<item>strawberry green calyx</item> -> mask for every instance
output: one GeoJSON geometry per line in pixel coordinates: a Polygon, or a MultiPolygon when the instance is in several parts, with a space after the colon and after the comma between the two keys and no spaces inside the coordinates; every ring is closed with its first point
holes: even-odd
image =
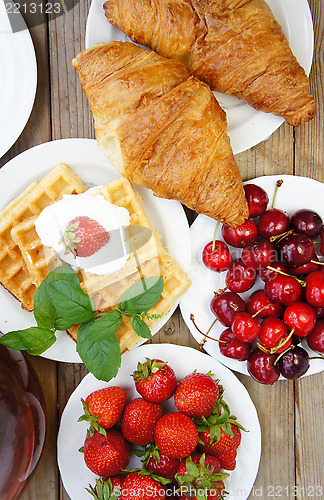
{"type": "Polygon", "coordinates": [[[95,432],[95,431],[102,435],[107,436],[106,430],[98,424],[98,416],[93,415],[91,414],[85,401],[81,398],[82,406],[83,404],[84,413],[83,415],[79,417],[78,422],[85,421],[89,422],[90,423],[90,427],[88,431],[88,433],[92,436],[95,432]]]}
{"type": "Polygon", "coordinates": [[[111,480],[105,481],[101,478],[96,480],[96,487],[94,488],[89,483],[89,488],[86,488],[86,490],[94,499],[99,500],[117,500],[120,496],[121,490],[120,486],[113,487],[111,480]]]}
{"type": "Polygon", "coordinates": [[[171,483],[172,482],[170,479],[160,476],[156,474],[152,471],[144,469],[136,469],[128,470],[130,469],[125,469],[124,472],[131,473],[135,472],[142,476],[149,476],[156,481],[160,482],[164,486],[171,483]]]}
{"type": "Polygon", "coordinates": [[[145,380],[149,380],[153,374],[157,372],[167,364],[166,362],[159,361],[146,358],[146,362],[145,363],[141,363],[139,362],[137,366],[137,370],[133,373],[133,378],[136,383],[136,381],[145,380]]]}
{"type": "Polygon", "coordinates": [[[153,442],[151,445],[147,446],[141,446],[139,449],[135,449],[134,452],[137,457],[142,458],[142,463],[145,468],[148,464],[151,458],[154,458],[159,464],[160,460],[160,453],[158,448],[153,442]]]}
{"type": "Polygon", "coordinates": [[[65,255],[71,253],[72,253],[75,258],[77,254],[77,244],[81,242],[81,238],[75,234],[76,229],[80,226],[81,221],[77,221],[69,226],[65,229],[62,237],[59,242],[59,244],[63,244],[65,248],[65,252],[64,253],[65,255]]]}
{"type": "Polygon", "coordinates": [[[219,493],[223,489],[223,485],[222,481],[229,477],[229,473],[215,472],[214,473],[215,467],[212,463],[207,463],[205,454],[202,454],[198,461],[194,462],[191,456],[188,457],[185,462],[186,474],[180,473],[176,474],[175,478],[181,489],[181,493],[190,498],[195,497],[200,500],[207,500],[208,494],[208,490],[215,490],[219,489],[219,493]]]}
{"type": "Polygon", "coordinates": [[[231,426],[232,424],[245,432],[247,432],[245,428],[237,421],[237,417],[230,414],[230,409],[227,403],[221,398],[217,402],[212,413],[207,418],[199,419],[192,419],[196,425],[199,432],[204,432],[210,429],[210,439],[211,443],[216,443],[220,440],[221,434],[221,428],[225,434],[231,437],[235,437],[234,436],[231,426]]]}

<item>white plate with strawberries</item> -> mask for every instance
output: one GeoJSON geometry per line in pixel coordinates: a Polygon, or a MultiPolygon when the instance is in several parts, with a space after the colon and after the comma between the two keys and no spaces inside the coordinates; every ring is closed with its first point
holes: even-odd
{"type": "MultiPolygon", "coordinates": [[[[94,486],[97,476],[89,470],[85,463],[83,453],[78,451],[84,444],[89,423],[85,421],[78,422],[79,417],[84,413],[81,399],[85,400],[90,393],[106,387],[118,386],[125,390],[127,394],[128,402],[140,396],[136,390],[134,381],[131,376],[137,368],[138,362],[144,363],[146,358],[163,360],[174,370],[178,382],[195,371],[205,374],[211,372],[213,377],[224,389],[223,398],[229,406],[232,415],[236,416],[238,421],[248,432],[242,432],[241,443],[237,450],[236,469],[229,471],[230,475],[224,482],[226,491],[230,492],[227,498],[231,500],[246,500],[253,486],[258,470],[261,452],[261,433],[257,413],[252,401],[246,389],[231,371],[210,356],[192,348],[169,344],[144,345],[124,354],[122,358],[122,364],[117,376],[107,384],[99,381],[89,373],[82,381],[71,396],[62,414],[58,438],[58,464],[64,486],[71,500],[86,500],[90,497],[85,489],[90,485],[94,486]]],[[[176,411],[173,397],[167,401],[161,403],[165,414],[176,411]]],[[[133,453],[126,469],[141,468],[142,462],[133,453]]]]}
{"type": "MultiPolygon", "coordinates": [[[[45,143],[30,149],[18,155],[1,168],[0,175],[0,211],[21,194],[32,182],[40,180],[58,163],[65,163],[76,173],[87,186],[103,185],[121,176],[102,154],[99,149],[95,140],[87,139],[66,139],[45,143]]],[[[163,199],[153,196],[152,191],[137,185],[135,189],[141,198],[141,202],[148,217],[160,236],[163,245],[185,271],[189,269],[191,256],[189,226],[185,213],[180,203],[176,201],[163,199]]],[[[36,324],[33,314],[22,309],[19,302],[0,285],[0,308],[2,312],[0,319],[0,329],[1,333],[28,328],[36,324]]],[[[63,331],[56,334],[58,340],[41,356],[54,360],[68,362],[82,362],[76,350],[76,343],[63,331]]],[[[170,313],[163,316],[154,326],[152,334],[156,333],[166,322],[176,307],[177,302],[170,313]]]]}
{"type": "MultiPolygon", "coordinates": [[[[194,338],[201,344],[204,338],[202,334],[207,332],[215,319],[210,306],[214,293],[226,287],[225,280],[227,271],[215,272],[207,268],[203,263],[202,254],[205,245],[212,240],[216,227],[217,222],[205,216],[199,215],[191,226],[192,263],[189,274],[192,281],[192,286],[182,298],[180,304],[181,313],[194,338]]],[[[308,209],[316,212],[324,222],[324,210],[322,201],[324,194],[324,184],[309,178],[286,175],[276,176],[265,176],[250,180],[246,184],[254,184],[264,189],[269,198],[268,209],[271,208],[277,180],[283,180],[282,186],[278,189],[275,201],[275,208],[284,211],[290,217],[296,212],[302,209],[308,209]]],[[[206,338],[203,346],[206,352],[232,370],[248,375],[247,362],[227,357],[221,354],[218,342],[211,339],[218,338],[227,327],[217,321],[208,332],[208,336],[213,338],[206,338]]],[[[324,360],[317,354],[309,348],[304,337],[300,345],[310,354],[309,367],[305,375],[310,375],[324,370],[324,360]]],[[[263,289],[265,285],[258,275],[252,288],[239,294],[246,303],[253,292],[259,289],[263,289]]],[[[229,245],[228,246],[234,260],[242,255],[242,249],[229,245]]],[[[217,231],[216,239],[224,241],[220,225],[217,231]]],[[[319,260],[324,260],[316,246],[319,260]]],[[[254,219],[257,225],[259,218],[254,219]]],[[[282,374],[279,379],[283,379],[282,374]]],[[[321,239],[318,235],[317,240],[321,239]]]]}

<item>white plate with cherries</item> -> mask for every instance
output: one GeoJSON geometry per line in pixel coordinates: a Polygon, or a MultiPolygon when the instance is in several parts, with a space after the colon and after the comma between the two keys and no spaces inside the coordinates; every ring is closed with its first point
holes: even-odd
{"type": "Polygon", "coordinates": [[[324,184],[305,177],[284,175],[259,177],[244,184],[251,217],[239,228],[233,229],[218,224],[212,219],[200,214],[191,226],[192,261],[190,273],[192,285],[181,301],[180,306],[183,317],[193,336],[209,354],[231,369],[250,376],[262,384],[272,384],[279,379],[293,379],[324,371],[324,264],[324,232],[323,228],[324,214],[323,198],[324,184]]]}

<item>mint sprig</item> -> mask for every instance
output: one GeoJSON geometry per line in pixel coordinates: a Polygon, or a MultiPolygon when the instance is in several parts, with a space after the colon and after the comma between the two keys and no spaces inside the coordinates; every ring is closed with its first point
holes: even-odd
{"type": "MultiPolygon", "coordinates": [[[[124,292],[118,305],[118,309],[102,314],[96,311],[94,302],[84,291],[81,287],[77,275],[70,265],[64,264],[49,273],[39,286],[34,299],[34,317],[38,325],[27,329],[9,332],[0,337],[0,343],[14,350],[23,350],[33,355],[39,355],[46,351],[56,341],[55,330],[66,330],[73,325],[79,325],[76,349],[87,368],[100,380],[108,381],[117,375],[121,362],[121,353],[119,340],[116,334],[122,323],[122,314],[131,317],[131,324],[136,334],[146,339],[152,338],[150,330],[143,318],[152,319],[147,313],[153,308],[160,299],[163,288],[163,277],[151,277],[137,282],[124,292]]],[[[152,315],[155,320],[161,315],[152,315]]]]}

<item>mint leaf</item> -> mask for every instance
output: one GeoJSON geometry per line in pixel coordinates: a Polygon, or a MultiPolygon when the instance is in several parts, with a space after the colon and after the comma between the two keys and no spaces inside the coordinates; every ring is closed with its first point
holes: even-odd
{"type": "Polygon", "coordinates": [[[56,311],[55,326],[57,330],[65,330],[71,327],[72,324],[78,324],[85,323],[94,317],[94,308],[93,303],[90,298],[81,288],[79,282],[77,284],[65,281],[58,281],[48,284],[47,288],[53,305],[56,311]]]}
{"type": "Polygon", "coordinates": [[[48,289],[48,285],[57,281],[65,281],[79,285],[79,281],[75,272],[70,265],[64,264],[51,271],[48,275],[41,283],[38,288],[34,300],[34,315],[39,327],[52,329],[56,329],[56,310],[52,302],[48,289]]]}
{"type": "Polygon", "coordinates": [[[37,327],[31,327],[24,330],[13,331],[6,334],[0,337],[0,344],[15,350],[22,350],[27,352],[32,355],[37,355],[41,354],[45,351],[54,343],[56,339],[55,335],[53,331],[49,329],[37,327]]]}
{"type": "Polygon", "coordinates": [[[99,380],[109,381],[117,375],[121,362],[121,353],[119,340],[115,334],[121,325],[122,321],[122,314],[116,310],[103,314],[100,318],[93,319],[79,328],[77,339],[77,350],[82,360],[90,372],[99,380]]]}
{"type": "Polygon", "coordinates": [[[136,283],[127,289],[122,296],[118,307],[125,315],[132,316],[147,312],[153,308],[160,299],[164,284],[162,275],[159,277],[151,277],[142,280],[136,283]]]}
{"type": "Polygon", "coordinates": [[[152,335],[150,329],[143,319],[140,318],[132,315],[131,320],[131,325],[136,334],[143,338],[150,339],[152,338],[152,335]]]}

